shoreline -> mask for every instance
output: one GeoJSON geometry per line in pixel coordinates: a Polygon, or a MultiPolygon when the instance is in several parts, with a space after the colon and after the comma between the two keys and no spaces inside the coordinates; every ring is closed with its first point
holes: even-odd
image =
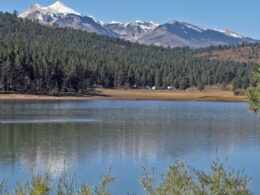
{"type": "Polygon", "coordinates": [[[94,95],[75,96],[57,96],[43,95],[21,94],[0,94],[0,100],[149,100],[172,101],[187,101],[210,102],[245,102],[246,100],[245,96],[238,96],[234,95],[232,91],[217,90],[215,89],[202,92],[194,90],[195,91],[177,91],[157,90],[155,91],[139,89],[97,89],[94,95]]]}

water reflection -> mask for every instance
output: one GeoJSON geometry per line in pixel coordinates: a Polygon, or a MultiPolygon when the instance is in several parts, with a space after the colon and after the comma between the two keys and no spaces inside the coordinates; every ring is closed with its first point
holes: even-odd
{"type": "MultiPolygon", "coordinates": [[[[48,166],[56,177],[66,169],[70,169],[76,172],[80,180],[86,180],[90,179],[94,181],[111,166],[119,180],[116,193],[135,192],[140,192],[139,183],[140,172],[143,166],[148,167],[154,166],[161,170],[178,158],[186,159],[191,165],[203,167],[207,166],[210,160],[216,156],[216,149],[221,157],[230,158],[232,167],[244,167],[251,171],[252,167],[248,167],[249,162],[232,162],[247,155],[248,161],[255,160],[254,170],[260,170],[260,134],[259,130],[260,124],[259,118],[248,112],[245,106],[239,103],[207,103],[185,102],[137,101],[74,101],[12,102],[0,102],[0,178],[9,177],[16,171],[17,180],[28,177],[25,170],[33,168],[43,171],[48,166]],[[125,181],[129,185],[123,185],[125,181]]],[[[254,176],[256,172],[252,170],[249,174],[254,176]]],[[[253,188],[260,191],[255,184],[253,188]]],[[[260,179],[256,174],[256,178],[260,179]]]]}

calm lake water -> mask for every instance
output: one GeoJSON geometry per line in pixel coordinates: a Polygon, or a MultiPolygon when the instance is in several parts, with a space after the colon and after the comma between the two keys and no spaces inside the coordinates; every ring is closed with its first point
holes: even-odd
{"type": "Polygon", "coordinates": [[[117,177],[117,181],[111,186],[113,194],[125,194],[135,192],[140,195],[144,193],[140,183],[143,167],[149,170],[155,168],[157,173],[164,172],[168,166],[180,158],[192,167],[198,169],[209,170],[211,161],[217,158],[223,159],[228,168],[243,168],[252,177],[251,188],[256,194],[260,194],[260,118],[247,111],[247,107],[242,103],[176,102],[172,101],[0,101],[0,180],[7,180],[9,190],[18,182],[26,180],[30,177],[32,168],[38,174],[50,169],[54,179],[58,177],[66,170],[74,174],[79,183],[88,182],[94,185],[99,181],[103,174],[107,172],[110,167],[112,168],[112,175],[117,177]]]}

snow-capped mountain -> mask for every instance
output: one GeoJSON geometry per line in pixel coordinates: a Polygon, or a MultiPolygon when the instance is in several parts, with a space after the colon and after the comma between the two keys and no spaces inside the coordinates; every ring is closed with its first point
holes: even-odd
{"type": "Polygon", "coordinates": [[[38,4],[32,5],[29,9],[22,13],[19,17],[38,22],[44,25],[55,25],[59,27],[67,27],[100,34],[108,36],[122,38],[133,42],[137,42],[141,44],[163,46],[168,47],[181,47],[186,46],[194,48],[205,47],[222,44],[222,45],[239,44],[246,42],[256,42],[256,40],[251,39],[229,30],[215,30],[202,28],[198,26],[184,22],[174,20],[160,25],[153,22],[149,22],[137,20],[127,23],[123,23],[114,21],[107,23],[98,20],[91,16],[85,16],[77,12],[73,9],[67,6],[58,0],[57,2],[45,7],[38,4]]]}
{"type": "Polygon", "coordinates": [[[104,27],[103,22],[100,21],[90,16],[84,16],[59,1],[56,2],[46,7],[42,6],[38,4],[35,4],[29,8],[29,9],[22,13],[19,17],[24,18],[30,19],[30,20],[39,22],[40,23],[46,25],[54,25],[54,24],[60,27],[69,27],[71,28],[83,30],[88,32],[92,32],[109,36],[117,36],[115,33],[108,29],[104,27]]]}
{"type": "Polygon", "coordinates": [[[103,23],[99,21],[92,17],[88,16],[82,16],[71,14],[68,15],[59,17],[56,21],[55,24],[60,27],[69,27],[75,29],[77,29],[89,32],[94,33],[100,34],[113,37],[118,37],[118,35],[109,29],[105,27],[104,27],[103,23]]]}
{"type": "Polygon", "coordinates": [[[174,20],[165,24],[160,25],[152,31],[141,34],[137,39],[139,43],[149,45],[153,45],[169,47],[177,47],[175,46],[181,47],[188,46],[193,48],[206,47],[214,45],[232,45],[240,44],[244,42],[255,42],[255,40],[248,38],[238,34],[231,31],[224,31],[208,29],[203,28],[184,22],[174,20]]]}
{"type": "Polygon", "coordinates": [[[20,15],[20,17],[24,18],[28,18],[37,16],[37,17],[33,19],[37,19],[41,21],[45,19],[41,16],[47,15],[52,17],[55,18],[62,15],[65,16],[69,14],[80,15],[78,16],[82,15],[71,8],[59,1],[58,1],[53,4],[46,7],[36,4],[33,5],[27,10],[20,15]]]}
{"type": "Polygon", "coordinates": [[[48,9],[52,10],[57,13],[61,13],[65,15],[69,14],[82,15],[71,8],[62,3],[63,2],[58,1],[56,2],[53,4],[47,7],[48,9]]]}
{"type": "Polygon", "coordinates": [[[136,20],[129,23],[123,24],[125,23],[115,22],[115,21],[105,24],[106,27],[117,34],[118,34],[119,37],[122,38],[132,41],[137,41],[139,35],[143,34],[141,33],[149,32],[155,29],[155,28],[159,25],[153,22],[148,22],[137,20],[136,20]]]}

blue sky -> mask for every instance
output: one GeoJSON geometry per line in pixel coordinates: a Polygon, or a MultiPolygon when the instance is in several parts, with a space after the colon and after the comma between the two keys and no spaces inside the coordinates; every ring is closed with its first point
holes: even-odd
{"type": "MultiPolygon", "coordinates": [[[[64,3],[81,13],[94,16],[98,19],[106,22],[114,20],[124,22],[126,22],[137,19],[150,21],[151,20],[160,23],[168,22],[174,19],[188,22],[203,27],[216,29],[229,29],[250,37],[260,39],[260,10],[259,12],[260,4],[260,0],[60,0],[64,3]]],[[[14,9],[20,12],[23,11],[34,3],[38,3],[44,6],[55,2],[55,0],[0,0],[0,10],[12,12],[14,9]]]]}

